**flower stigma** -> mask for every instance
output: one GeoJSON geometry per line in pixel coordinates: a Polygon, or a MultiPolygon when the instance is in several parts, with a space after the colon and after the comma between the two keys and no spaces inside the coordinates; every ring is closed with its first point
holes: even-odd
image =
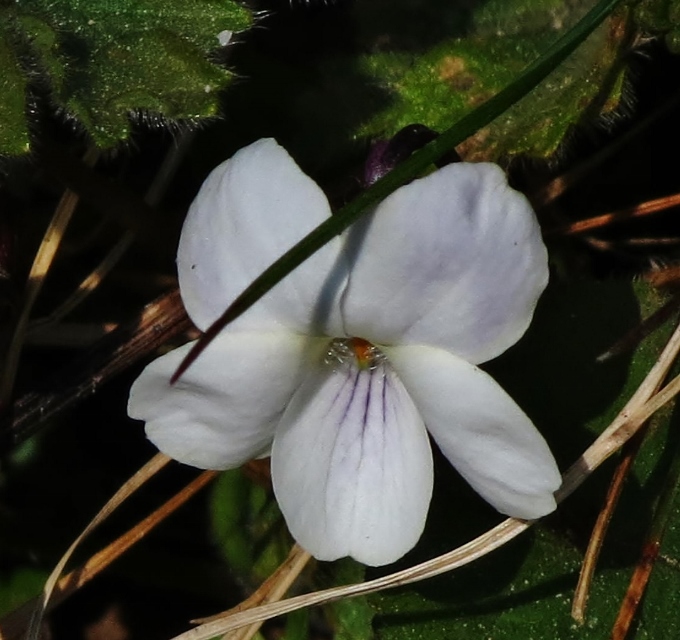
{"type": "Polygon", "coordinates": [[[356,337],[349,338],[337,338],[332,340],[329,344],[324,360],[326,364],[333,365],[343,365],[353,363],[357,363],[359,370],[368,370],[373,371],[386,361],[386,356],[381,350],[370,342],[362,338],[356,337]]]}

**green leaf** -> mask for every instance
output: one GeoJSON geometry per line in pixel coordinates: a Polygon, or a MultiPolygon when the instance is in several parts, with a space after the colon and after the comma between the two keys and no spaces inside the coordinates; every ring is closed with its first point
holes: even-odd
{"type": "Polygon", "coordinates": [[[209,63],[203,56],[201,51],[172,32],[156,32],[151,34],[122,34],[115,44],[96,50],[90,62],[73,84],[66,101],[67,108],[84,124],[99,146],[111,146],[130,134],[129,111],[141,111],[171,119],[197,119],[216,115],[218,110],[218,91],[230,80],[230,73],[209,63]]]}
{"type": "MultiPolygon", "coordinates": [[[[323,607],[332,626],[334,640],[370,640],[373,636],[372,622],[375,612],[374,608],[370,604],[365,596],[331,602],[323,607]]],[[[348,557],[326,566],[321,566],[317,572],[316,579],[318,588],[328,588],[340,585],[363,582],[365,575],[366,567],[348,557]]]]}
{"type": "Polygon", "coordinates": [[[270,575],[286,558],[292,543],[285,527],[282,517],[271,492],[253,482],[242,474],[242,470],[236,469],[222,473],[213,488],[211,495],[211,521],[213,536],[230,567],[241,581],[249,585],[258,585],[270,575]]]}
{"type": "MultiPolygon", "coordinates": [[[[590,595],[586,624],[580,628],[570,616],[571,602],[584,550],[607,486],[612,462],[597,472],[549,518],[503,548],[454,573],[390,593],[382,593],[370,600],[379,611],[375,624],[381,640],[409,640],[434,637],[520,639],[532,638],[587,639],[597,640],[609,636],[651,518],[651,507],[664,481],[670,461],[668,451],[676,448],[679,439],[676,418],[669,423],[669,410],[656,417],[615,514],[590,595]]],[[[666,327],[647,338],[633,354],[624,354],[602,364],[596,358],[639,322],[639,317],[663,301],[648,285],[612,281],[601,283],[552,284],[541,301],[528,335],[488,368],[543,431],[563,468],[572,463],[614,416],[657,359],[671,327],[666,327]]],[[[467,541],[498,521],[497,515],[440,459],[438,463],[434,497],[424,539],[405,564],[441,553],[467,541]]],[[[680,601],[679,531],[669,531],[662,549],[663,559],[653,574],[635,638],[676,637],[678,625],[677,612],[680,601]]]]}
{"type": "MultiPolygon", "coordinates": [[[[452,118],[460,118],[511,82],[521,69],[537,58],[558,35],[567,32],[592,4],[584,1],[569,3],[540,0],[493,0],[474,5],[440,2],[429,3],[430,13],[420,22],[448,26],[441,33],[454,34],[420,51],[418,37],[395,47],[387,35],[410,33],[409,28],[415,19],[408,3],[393,11],[389,2],[371,3],[365,22],[383,25],[372,18],[374,11],[389,15],[385,38],[389,50],[368,55],[361,61],[361,70],[389,95],[389,103],[360,129],[360,135],[389,137],[408,124],[417,121],[436,130],[446,127],[452,118]]],[[[623,71],[618,49],[628,41],[623,16],[617,16],[594,32],[571,56],[528,95],[476,135],[462,150],[467,159],[495,160],[504,155],[522,153],[542,156],[552,154],[563,139],[568,128],[587,116],[591,119],[617,105],[623,71]]],[[[368,42],[375,43],[381,32],[364,35],[368,42]]]]}
{"type": "Polygon", "coordinates": [[[246,30],[251,24],[251,15],[244,7],[229,0],[203,0],[186,4],[178,0],[119,0],[113,3],[90,0],[66,1],[28,0],[5,10],[17,30],[25,65],[44,75],[51,88],[54,100],[81,123],[98,146],[113,146],[130,134],[130,114],[136,114],[157,121],[184,119],[194,120],[216,115],[219,105],[218,94],[231,80],[233,74],[209,59],[209,54],[220,46],[219,33],[246,30]]]}
{"type": "Polygon", "coordinates": [[[65,62],[59,52],[59,38],[57,32],[53,26],[44,20],[32,15],[18,15],[16,24],[21,27],[23,34],[30,38],[31,62],[37,66],[41,73],[49,79],[50,86],[57,94],[63,91],[63,86],[66,74],[65,62]]]}
{"type": "Polygon", "coordinates": [[[4,572],[0,573],[0,617],[16,609],[21,605],[40,594],[48,575],[47,572],[31,568],[23,568],[8,572],[4,572]]]}
{"type": "Polygon", "coordinates": [[[289,614],[286,619],[285,631],[281,640],[306,640],[310,637],[309,630],[309,611],[306,609],[300,609],[289,614]]]}

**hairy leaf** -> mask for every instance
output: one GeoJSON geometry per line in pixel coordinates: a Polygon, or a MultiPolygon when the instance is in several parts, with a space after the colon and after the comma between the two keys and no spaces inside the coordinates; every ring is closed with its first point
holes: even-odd
{"type": "MultiPolygon", "coordinates": [[[[43,91],[48,87],[52,99],[67,116],[77,119],[98,146],[111,146],[127,138],[130,132],[130,116],[135,115],[153,123],[175,120],[195,120],[216,115],[218,108],[218,92],[232,79],[232,74],[208,56],[227,41],[230,33],[247,29],[251,23],[250,12],[231,0],[203,0],[186,4],[177,0],[122,0],[112,3],[93,0],[28,0],[1,10],[6,16],[5,22],[12,25],[12,40],[17,43],[14,64],[5,61],[12,55],[6,43],[1,64],[14,72],[4,82],[12,82],[13,91],[4,93],[5,102],[12,95],[12,114],[0,113],[0,127],[15,128],[20,112],[16,105],[25,83],[18,85],[22,69],[34,78],[34,90],[43,91]],[[14,124],[8,119],[13,114],[14,124]]],[[[16,153],[21,144],[11,146],[7,143],[0,145],[0,153],[16,153]]],[[[18,131],[27,128],[22,118],[18,131]]],[[[24,134],[23,149],[28,144],[24,134]]]]}

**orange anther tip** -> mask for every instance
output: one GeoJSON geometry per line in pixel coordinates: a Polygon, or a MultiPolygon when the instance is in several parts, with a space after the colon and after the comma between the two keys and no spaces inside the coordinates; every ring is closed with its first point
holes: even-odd
{"type": "Polygon", "coordinates": [[[374,346],[368,341],[361,338],[353,337],[350,341],[350,345],[355,355],[360,366],[366,366],[372,362],[374,355],[374,346]]]}

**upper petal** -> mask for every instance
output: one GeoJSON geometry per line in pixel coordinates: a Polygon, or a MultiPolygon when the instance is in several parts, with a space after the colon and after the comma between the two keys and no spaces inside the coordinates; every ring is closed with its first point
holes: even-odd
{"type": "Polygon", "coordinates": [[[481,496],[501,512],[510,516],[527,519],[538,518],[554,510],[556,506],[553,494],[561,484],[560,472],[545,441],[526,415],[492,378],[478,368],[451,354],[436,348],[414,346],[387,349],[390,360],[424,419],[427,428],[451,463],[481,496]]]}
{"type": "Polygon", "coordinates": [[[445,167],[396,191],[381,204],[373,214],[356,257],[342,304],[346,332],[380,344],[424,344],[441,347],[475,363],[486,361],[498,355],[519,339],[529,325],[538,298],[548,280],[547,255],[535,216],[526,198],[509,187],[501,168],[492,164],[457,163],[445,167]]]}
{"type": "MultiPolygon", "coordinates": [[[[191,318],[200,329],[204,330],[221,315],[231,302],[267,267],[330,215],[329,203],[321,189],[303,173],[284,149],[271,139],[263,139],[242,149],[215,169],[207,178],[188,212],[180,239],[177,260],[180,289],[184,303],[191,318]]],[[[335,238],[290,274],[231,326],[235,329],[270,331],[283,329],[304,333],[319,331],[332,334],[340,333],[339,308],[334,301],[347,276],[340,255],[340,240],[335,238]]]]}
{"type": "Polygon", "coordinates": [[[276,424],[286,404],[301,380],[305,349],[309,347],[308,341],[292,334],[256,334],[227,332],[219,335],[173,386],[168,381],[194,342],[187,344],[161,357],[149,364],[132,386],[128,407],[130,417],[146,421],[146,435],[161,451],[181,462],[201,468],[224,469],[238,466],[262,453],[270,446],[276,424]]]}
{"type": "Polygon", "coordinates": [[[393,371],[386,365],[362,369],[344,364],[333,369],[330,365],[321,365],[309,374],[287,408],[276,432],[272,453],[272,476],[275,493],[292,535],[300,545],[320,560],[333,560],[348,555],[368,565],[377,566],[395,561],[415,545],[423,531],[432,491],[432,457],[426,430],[411,400],[393,371]]]}

